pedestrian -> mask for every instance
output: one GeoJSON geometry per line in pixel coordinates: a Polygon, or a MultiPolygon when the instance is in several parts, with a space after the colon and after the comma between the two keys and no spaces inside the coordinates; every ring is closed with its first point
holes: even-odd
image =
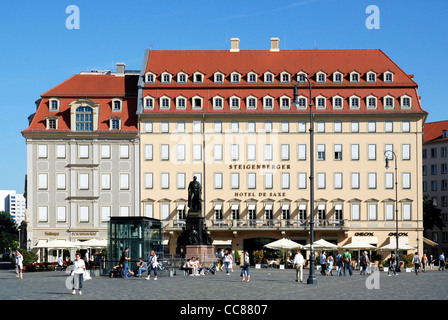
{"type": "Polygon", "coordinates": [[[16,278],[21,279],[23,279],[23,255],[19,252],[18,248],[15,252],[15,264],[16,278]]]}
{"type": "Polygon", "coordinates": [[[247,251],[243,253],[243,267],[241,277],[242,275],[242,282],[247,281],[245,282],[249,282],[250,280],[250,260],[248,252],[247,251]]]}
{"type": "Polygon", "coordinates": [[[327,277],[329,275],[333,276],[332,272],[334,261],[333,256],[331,255],[329,255],[328,259],[327,257],[326,268],[326,273],[327,277]]]}
{"type": "Polygon", "coordinates": [[[296,272],[296,282],[303,282],[303,270],[304,258],[299,249],[297,252],[294,258],[293,263],[293,268],[295,268],[296,272]]]}
{"type": "Polygon", "coordinates": [[[84,257],[85,261],[86,269],[89,268],[90,256],[89,250],[87,250],[84,257]]]}
{"type": "Polygon", "coordinates": [[[433,271],[434,269],[435,260],[433,256],[434,255],[430,255],[429,263],[430,267],[430,270],[433,271]]]}
{"type": "Polygon", "coordinates": [[[229,252],[226,250],[224,255],[224,259],[223,259],[226,271],[226,275],[230,275],[229,270],[229,265],[231,260],[229,252]]]}
{"type": "Polygon", "coordinates": [[[84,274],[85,269],[86,271],[86,266],[84,261],[81,257],[81,253],[77,252],[76,255],[75,261],[73,263],[74,268],[73,271],[73,281],[72,294],[75,295],[77,289],[79,295],[83,295],[81,289],[83,288],[84,274]]]}
{"type": "Polygon", "coordinates": [[[182,264],[185,260],[186,255],[183,248],[181,248],[180,251],[180,257],[182,264]]]}
{"type": "Polygon", "coordinates": [[[222,271],[224,267],[224,256],[225,254],[224,249],[221,249],[221,250],[218,255],[218,270],[221,270],[222,271]]]}
{"type": "Polygon", "coordinates": [[[346,276],[346,272],[347,270],[349,271],[349,275],[352,276],[353,272],[352,273],[351,260],[351,255],[348,249],[347,248],[343,255],[344,271],[344,276],[346,276]]]}
{"type": "Polygon", "coordinates": [[[232,250],[229,250],[229,269],[231,272],[235,272],[233,270],[233,265],[234,259],[233,255],[232,250]]]}
{"type": "Polygon", "coordinates": [[[428,265],[428,259],[426,254],[423,254],[422,261],[422,272],[426,272],[426,269],[428,265]]]}
{"type": "Polygon", "coordinates": [[[158,267],[157,257],[154,250],[151,250],[148,259],[148,264],[147,262],[148,270],[148,275],[146,279],[146,280],[150,280],[151,272],[153,269],[154,273],[154,280],[157,280],[157,265],[158,267]]]}
{"type": "Polygon", "coordinates": [[[325,251],[322,251],[322,254],[320,256],[321,274],[321,275],[325,276],[326,274],[326,258],[325,251]]]}
{"type": "Polygon", "coordinates": [[[125,249],[123,252],[119,263],[123,265],[122,276],[122,278],[125,278],[129,273],[129,259],[130,261],[129,252],[129,247],[125,247],[125,249]]]}
{"type": "Polygon", "coordinates": [[[415,274],[418,275],[419,270],[421,263],[421,259],[418,252],[414,255],[414,256],[412,260],[412,262],[414,265],[415,274]]]}
{"type": "Polygon", "coordinates": [[[360,275],[366,275],[367,268],[370,262],[368,258],[367,253],[368,252],[364,251],[361,257],[360,263],[361,269],[360,275]]]}
{"type": "Polygon", "coordinates": [[[445,267],[445,257],[443,251],[439,257],[439,266],[438,270],[441,271],[441,270],[443,271],[445,267]]]}
{"type": "Polygon", "coordinates": [[[63,259],[61,255],[59,255],[57,259],[58,267],[59,271],[62,271],[63,269],[63,259]]]}
{"type": "Polygon", "coordinates": [[[394,254],[393,252],[388,260],[388,266],[389,264],[388,272],[388,276],[392,276],[390,274],[391,269],[393,271],[394,275],[397,275],[396,270],[396,259],[394,254]]]}
{"type": "Polygon", "coordinates": [[[342,266],[343,262],[342,259],[342,255],[338,252],[337,251],[336,259],[337,275],[338,276],[342,276],[342,266]]]}

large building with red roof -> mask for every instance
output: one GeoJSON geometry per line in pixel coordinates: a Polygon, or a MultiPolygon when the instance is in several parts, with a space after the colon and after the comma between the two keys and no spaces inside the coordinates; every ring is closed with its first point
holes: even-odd
{"type": "Polygon", "coordinates": [[[139,116],[141,136],[141,214],[160,219],[164,222],[166,252],[175,253],[187,210],[187,185],[195,175],[202,184],[203,213],[215,247],[242,251],[260,249],[267,242],[286,237],[303,244],[309,243],[309,210],[312,205],[315,213],[315,237],[325,239],[340,246],[357,241],[367,242],[378,248],[395,243],[395,198],[394,181],[398,179],[398,206],[400,242],[416,247],[423,237],[421,174],[422,129],[427,114],[422,108],[413,76],[402,70],[382,50],[279,50],[278,39],[272,38],[270,50],[239,50],[239,39],[232,39],[231,50],[146,50],[139,85],[137,112],[139,116]],[[309,175],[309,106],[311,102],[314,117],[315,185],[315,202],[310,204],[309,175]],[[398,158],[398,177],[391,168],[385,170],[385,155],[392,157],[392,150],[398,158]],[[292,102],[294,84],[298,89],[297,105],[292,102]],[[312,97],[305,76],[309,79],[312,87],[312,97]]]}
{"type": "Polygon", "coordinates": [[[107,227],[110,216],[132,216],[139,213],[139,143],[138,120],[136,116],[138,71],[125,71],[125,64],[117,64],[117,72],[103,71],[83,72],[75,75],[41,95],[41,99],[36,102],[37,108],[35,113],[29,117],[29,127],[22,131],[27,143],[27,186],[28,236],[32,241],[31,248],[56,239],[60,240],[81,241],[95,238],[100,239],[107,239],[107,227]]]}

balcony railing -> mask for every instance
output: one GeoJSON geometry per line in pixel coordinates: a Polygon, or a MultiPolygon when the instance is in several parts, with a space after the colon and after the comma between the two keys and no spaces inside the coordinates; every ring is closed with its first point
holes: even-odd
{"type": "MultiPolygon", "coordinates": [[[[309,228],[309,220],[287,219],[210,219],[206,221],[207,227],[213,229],[273,229],[286,228],[305,229],[309,228]]],[[[347,225],[343,220],[323,219],[317,219],[315,222],[315,228],[323,229],[342,228],[347,225]]],[[[180,229],[184,227],[186,223],[184,219],[179,219],[175,220],[163,221],[163,228],[169,228],[180,229]]]]}

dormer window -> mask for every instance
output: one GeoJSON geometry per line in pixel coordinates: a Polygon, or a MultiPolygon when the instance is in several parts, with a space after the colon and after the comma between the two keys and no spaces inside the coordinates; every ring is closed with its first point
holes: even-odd
{"type": "Polygon", "coordinates": [[[360,80],[360,74],[358,72],[354,71],[355,72],[350,73],[350,82],[354,83],[358,83],[360,80]]]}
{"type": "Polygon", "coordinates": [[[179,74],[178,72],[177,78],[177,82],[180,83],[187,83],[188,75],[186,73],[182,72],[181,72],[179,74]]]}
{"type": "Polygon", "coordinates": [[[240,98],[236,96],[232,96],[230,99],[230,108],[233,109],[240,109],[240,98]]]}
{"type": "Polygon", "coordinates": [[[264,82],[269,83],[273,83],[274,81],[274,74],[270,72],[266,72],[264,75],[264,82]]]}
{"type": "Polygon", "coordinates": [[[86,132],[90,132],[98,130],[98,123],[99,109],[100,105],[89,99],[78,99],[70,104],[70,125],[71,131],[86,132]]]}
{"type": "Polygon", "coordinates": [[[316,97],[316,108],[323,109],[327,108],[326,107],[326,98],[324,96],[320,95],[321,96],[316,97]]]}
{"type": "Polygon", "coordinates": [[[219,96],[215,96],[213,99],[213,109],[223,109],[224,100],[223,98],[219,96]]]}
{"type": "Polygon", "coordinates": [[[384,82],[393,82],[393,73],[389,71],[388,71],[384,73],[384,82]]]}
{"type": "Polygon", "coordinates": [[[192,108],[195,109],[202,109],[203,107],[203,98],[199,96],[194,96],[192,99],[192,108]]]}
{"type": "Polygon", "coordinates": [[[368,72],[367,75],[367,82],[376,82],[376,73],[371,71],[372,72],[368,72]]]}
{"type": "Polygon", "coordinates": [[[377,98],[374,96],[368,96],[366,99],[367,104],[367,108],[374,109],[378,108],[377,107],[377,98]]]}
{"type": "Polygon", "coordinates": [[[360,106],[360,98],[356,96],[352,96],[349,98],[350,102],[350,108],[353,109],[358,109],[360,106]]]}
{"type": "Polygon", "coordinates": [[[194,72],[193,78],[195,83],[203,83],[204,79],[204,74],[200,73],[201,72],[196,72],[195,74],[194,72]]]}
{"type": "Polygon", "coordinates": [[[164,96],[159,99],[160,110],[161,109],[170,109],[170,103],[171,99],[169,97],[165,96],[164,96]]]}
{"type": "Polygon", "coordinates": [[[59,117],[53,116],[47,116],[46,119],[46,129],[49,130],[58,130],[58,121],[59,117]]]}
{"type": "Polygon", "coordinates": [[[384,108],[391,109],[395,108],[394,107],[394,98],[392,96],[388,95],[389,96],[385,96],[383,99],[384,108]]]}
{"type": "Polygon", "coordinates": [[[51,98],[49,101],[49,111],[59,111],[59,106],[60,102],[59,100],[55,98],[51,98]]]}
{"type": "Polygon", "coordinates": [[[411,108],[411,97],[410,97],[406,95],[401,97],[401,108],[411,108]]]}
{"type": "Polygon", "coordinates": [[[144,98],[144,108],[147,109],[154,109],[154,99],[155,98],[148,96],[144,98]]]}
{"type": "Polygon", "coordinates": [[[111,105],[112,103],[112,111],[115,112],[121,112],[122,110],[122,100],[117,98],[113,99],[112,99],[111,105]]]}
{"type": "Polygon", "coordinates": [[[286,72],[282,72],[280,75],[280,79],[282,83],[289,83],[290,81],[290,74],[286,72]]]}
{"type": "Polygon", "coordinates": [[[316,79],[318,83],[325,83],[326,81],[326,74],[323,72],[318,72],[316,76],[316,79]]]}
{"type": "Polygon", "coordinates": [[[169,72],[165,72],[163,73],[162,73],[161,77],[162,83],[170,83],[171,81],[171,74],[167,73],[169,72]]]}
{"type": "Polygon", "coordinates": [[[336,96],[334,97],[333,98],[333,109],[342,109],[343,107],[343,98],[340,96],[336,96]]]}
{"type": "Polygon", "coordinates": [[[302,71],[301,73],[300,71],[297,75],[297,82],[302,83],[306,82],[307,73],[306,75],[306,73],[302,71]]]}
{"type": "Polygon", "coordinates": [[[263,98],[263,108],[266,109],[273,109],[274,103],[274,99],[272,97],[268,96],[267,96],[263,98]]]}
{"type": "Polygon", "coordinates": [[[298,104],[294,106],[298,107],[296,108],[305,109],[307,106],[307,99],[304,95],[298,97],[298,104]]]}
{"type": "Polygon", "coordinates": [[[333,82],[338,83],[342,83],[343,81],[343,74],[340,72],[335,72],[333,75],[333,82]]]}
{"type": "Polygon", "coordinates": [[[250,96],[246,98],[246,101],[247,109],[251,109],[252,110],[257,109],[257,98],[253,96],[250,96]]]}
{"type": "Polygon", "coordinates": [[[219,72],[216,72],[214,75],[214,82],[217,83],[223,83],[224,81],[224,74],[219,72]]]}
{"type": "Polygon", "coordinates": [[[155,81],[155,74],[148,72],[147,74],[146,72],[145,79],[146,79],[146,83],[154,83],[155,81]]]}
{"type": "Polygon", "coordinates": [[[290,107],[290,98],[287,96],[284,96],[280,97],[280,105],[281,109],[289,109],[290,107]]]}
{"type": "Polygon", "coordinates": [[[255,72],[251,72],[249,73],[248,73],[247,77],[247,81],[250,83],[256,83],[257,81],[257,74],[255,72]]]}
{"type": "Polygon", "coordinates": [[[235,72],[234,71],[231,75],[231,82],[234,83],[239,83],[241,78],[241,75],[239,73],[235,72]]]}
{"type": "Polygon", "coordinates": [[[117,131],[121,129],[121,117],[114,117],[114,116],[109,118],[109,130],[113,131],[117,131]]]}
{"type": "Polygon", "coordinates": [[[181,96],[180,96],[176,98],[176,109],[186,109],[187,99],[185,97],[181,96]]]}

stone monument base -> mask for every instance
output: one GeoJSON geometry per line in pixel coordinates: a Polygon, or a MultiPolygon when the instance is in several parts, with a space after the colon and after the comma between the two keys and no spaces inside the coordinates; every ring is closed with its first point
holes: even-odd
{"type": "Polygon", "coordinates": [[[186,259],[188,259],[192,257],[199,257],[202,263],[205,263],[205,267],[212,263],[217,261],[216,255],[214,251],[214,246],[212,245],[187,245],[186,248],[186,259]]]}

